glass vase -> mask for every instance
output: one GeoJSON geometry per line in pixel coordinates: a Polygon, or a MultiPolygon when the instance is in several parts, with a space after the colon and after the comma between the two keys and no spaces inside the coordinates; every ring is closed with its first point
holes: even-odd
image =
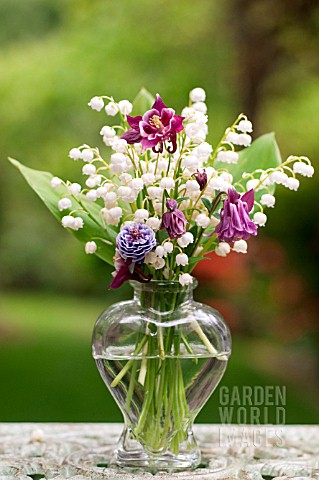
{"type": "Polygon", "coordinates": [[[231,339],[229,331],[221,315],[214,309],[193,300],[193,290],[197,284],[195,279],[192,285],[182,286],[178,282],[164,281],[152,281],[148,283],[130,282],[134,290],[134,300],[116,303],[104,311],[98,319],[93,332],[93,355],[102,378],[124,415],[125,426],[111,463],[121,467],[132,468],[141,467],[148,471],[190,469],[200,464],[201,454],[193,434],[192,427],[195,418],[214,390],[224,374],[231,351],[231,339]]]}

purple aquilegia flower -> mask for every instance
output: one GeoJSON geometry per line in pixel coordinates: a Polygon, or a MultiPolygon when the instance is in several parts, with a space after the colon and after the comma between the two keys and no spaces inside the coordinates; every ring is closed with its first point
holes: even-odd
{"type": "Polygon", "coordinates": [[[235,189],[232,188],[228,190],[228,196],[224,201],[220,216],[220,222],[215,229],[214,233],[218,236],[218,240],[230,243],[234,241],[242,239],[247,240],[252,235],[257,235],[257,227],[254,222],[250,218],[249,213],[252,209],[254,205],[254,190],[252,189],[241,196],[235,189]]]}
{"type": "Polygon", "coordinates": [[[109,287],[109,288],[114,289],[120,287],[125,281],[130,280],[136,280],[142,283],[146,283],[150,281],[152,277],[151,275],[146,275],[140,266],[130,261],[125,261],[121,258],[117,252],[115,259],[115,266],[116,270],[113,274],[114,277],[109,287]]]}
{"type": "Polygon", "coordinates": [[[186,231],[186,227],[187,221],[184,215],[181,210],[177,209],[178,204],[176,200],[172,199],[168,199],[166,202],[166,206],[169,211],[164,213],[162,217],[162,221],[161,230],[165,228],[167,232],[170,239],[180,238],[186,231]]]}
{"type": "Polygon", "coordinates": [[[148,148],[152,148],[154,152],[158,153],[163,151],[163,144],[166,140],[172,144],[167,150],[169,153],[173,153],[177,150],[176,134],[184,129],[182,122],[185,117],[175,115],[175,111],[171,108],[167,108],[158,93],[151,110],[147,111],[143,116],[130,117],[128,114],[127,119],[131,129],[124,133],[120,138],[124,139],[130,144],[141,143],[144,151],[148,148]],[[157,150],[155,147],[159,145],[157,150]]]}
{"type": "Polygon", "coordinates": [[[193,174],[193,175],[198,184],[199,184],[200,190],[201,191],[204,189],[207,183],[207,174],[205,169],[203,169],[203,171],[196,170],[198,171],[193,174]]]}
{"type": "Polygon", "coordinates": [[[145,224],[133,223],[122,228],[117,237],[116,241],[116,245],[119,255],[126,261],[130,261],[138,264],[142,264],[147,253],[151,251],[156,245],[156,240],[154,231],[145,224]]]}
{"type": "Polygon", "coordinates": [[[116,254],[114,260],[115,268],[114,277],[110,285],[110,288],[117,288],[123,284],[126,280],[136,280],[144,283],[150,281],[151,276],[145,274],[140,266],[143,262],[147,253],[151,251],[156,245],[156,240],[154,231],[151,228],[143,224],[133,223],[124,227],[119,233],[116,240],[116,254]]]}

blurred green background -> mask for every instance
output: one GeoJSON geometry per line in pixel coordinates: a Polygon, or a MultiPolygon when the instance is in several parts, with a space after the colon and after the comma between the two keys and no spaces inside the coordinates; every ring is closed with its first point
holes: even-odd
{"type": "MultiPolygon", "coordinates": [[[[79,176],[79,167],[67,157],[70,148],[86,143],[103,148],[98,132],[109,120],[104,114],[91,111],[86,103],[95,95],[112,95],[118,100],[126,98],[132,100],[142,85],[154,94],[160,92],[166,103],[179,110],[188,102],[188,91],[198,85],[206,89],[209,112],[209,140],[214,144],[240,111],[244,111],[255,124],[254,135],[274,130],[284,158],[290,154],[305,154],[318,166],[319,133],[319,6],[317,1],[295,0],[280,2],[274,0],[176,1],[82,0],[2,0],[0,4],[0,146],[1,164],[0,187],[0,382],[0,421],[120,421],[121,415],[99,377],[90,353],[90,335],[97,315],[112,302],[132,295],[128,286],[112,293],[106,289],[110,279],[110,269],[96,259],[85,255],[80,245],[59,225],[6,160],[9,155],[30,166],[76,181],[79,176]]],[[[270,211],[266,229],[250,244],[248,256],[232,255],[226,259],[215,258],[199,265],[196,274],[200,281],[197,298],[213,305],[225,315],[233,333],[234,353],[222,383],[229,386],[254,385],[285,385],[287,389],[286,421],[292,423],[316,423],[319,416],[319,337],[318,330],[319,300],[319,224],[318,220],[319,180],[316,176],[312,179],[303,179],[298,193],[278,187],[276,208],[270,211]]],[[[219,422],[217,391],[197,418],[202,422],[219,422]]]]}

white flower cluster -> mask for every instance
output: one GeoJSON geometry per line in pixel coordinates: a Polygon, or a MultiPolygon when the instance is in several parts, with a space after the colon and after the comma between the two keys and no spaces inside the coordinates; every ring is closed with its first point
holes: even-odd
{"type": "Polygon", "coordinates": [[[104,96],[100,97],[96,96],[92,98],[88,104],[92,109],[99,112],[105,107],[105,111],[107,115],[111,116],[115,116],[117,113],[121,113],[123,115],[129,115],[132,111],[133,105],[127,100],[122,100],[117,103],[115,103],[113,99],[104,96]],[[105,106],[105,99],[109,100],[106,106],[105,106]]]}
{"type": "Polygon", "coordinates": [[[233,127],[227,129],[224,136],[221,141],[218,150],[217,154],[216,159],[220,162],[228,164],[235,164],[238,162],[239,156],[238,152],[235,149],[235,147],[249,147],[252,141],[252,138],[250,134],[253,130],[252,124],[244,115],[240,115],[238,119],[238,123],[234,123],[233,127]]]}
{"type": "Polygon", "coordinates": [[[69,228],[75,231],[80,230],[78,229],[83,228],[84,224],[83,219],[80,217],[74,217],[70,215],[69,215],[62,217],[62,226],[65,228],[69,228]]]}
{"type": "Polygon", "coordinates": [[[232,251],[239,253],[247,253],[247,243],[245,240],[241,239],[242,240],[238,240],[233,243],[233,247],[231,248],[230,244],[221,241],[215,249],[215,254],[222,257],[225,257],[232,251]]]}
{"type": "Polygon", "coordinates": [[[190,107],[185,107],[182,111],[182,116],[186,118],[185,132],[188,139],[199,144],[205,142],[206,137],[208,133],[208,128],[207,126],[208,118],[206,114],[207,112],[207,107],[205,103],[206,95],[205,91],[201,88],[194,88],[190,93],[190,107]]]}
{"type": "MultiPolygon", "coordinates": [[[[208,122],[205,90],[195,87],[190,93],[189,105],[182,110],[183,122],[183,131],[177,135],[177,148],[172,154],[167,148],[142,150],[141,143],[128,144],[121,136],[123,132],[122,126],[103,125],[100,130],[103,144],[110,149],[107,161],[102,156],[99,149],[84,145],[70,149],[69,157],[75,161],[82,161],[82,173],[84,177],[84,188],[79,183],[65,182],[54,176],[51,181],[52,188],[62,192],[57,206],[59,211],[67,213],[62,218],[62,226],[76,231],[85,226],[86,202],[93,203],[105,228],[110,227],[118,232],[122,226],[133,222],[145,224],[154,231],[158,239],[157,247],[147,254],[144,263],[155,278],[178,279],[183,286],[192,282],[190,256],[204,255],[213,249],[217,255],[224,257],[231,252],[247,253],[247,242],[243,239],[238,239],[231,244],[224,241],[219,242],[213,234],[215,227],[219,224],[221,203],[215,213],[211,208],[217,196],[234,188],[242,194],[252,189],[261,194],[251,213],[253,222],[260,227],[266,225],[267,217],[262,209],[275,207],[274,185],[282,185],[291,190],[297,190],[299,186],[297,174],[308,177],[313,176],[314,170],[307,157],[290,157],[278,167],[265,170],[258,169],[258,162],[254,172],[244,173],[239,181],[234,182],[233,176],[225,167],[239,163],[239,149],[250,147],[253,125],[242,113],[231,127],[227,128],[215,151],[207,140],[208,122]],[[167,198],[178,199],[178,208],[184,215],[187,225],[186,233],[173,240],[159,236],[163,214],[167,212],[166,203],[167,198]],[[207,235],[212,239],[205,243],[199,241],[207,235]]],[[[95,96],[88,102],[91,108],[99,112],[104,109],[108,117],[119,115],[124,126],[126,121],[126,116],[132,114],[133,106],[128,100],[114,101],[113,97],[95,96]]],[[[99,248],[97,243],[92,239],[85,244],[86,254],[95,254],[99,248]]]]}
{"type": "Polygon", "coordinates": [[[314,169],[312,165],[308,163],[305,163],[301,161],[298,161],[294,163],[293,167],[293,171],[296,173],[306,177],[312,177],[314,173],[314,169]]]}

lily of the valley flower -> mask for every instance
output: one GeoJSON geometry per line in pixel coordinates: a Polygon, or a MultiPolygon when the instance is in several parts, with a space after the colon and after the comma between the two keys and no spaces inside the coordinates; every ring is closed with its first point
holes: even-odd
{"type": "Polygon", "coordinates": [[[184,117],[176,115],[173,109],[166,106],[159,95],[157,93],[156,98],[151,110],[147,111],[143,116],[132,117],[128,115],[127,120],[131,128],[120,137],[125,140],[130,144],[141,143],[144,152],[148,148],[152,148],[154,152],[158,153],[163,151],[163,146],[166,141],[172,144],[166,149],[170,153],[174,153],[177,148],[177,134],[184,129],[182,122],[184,117]]]}

